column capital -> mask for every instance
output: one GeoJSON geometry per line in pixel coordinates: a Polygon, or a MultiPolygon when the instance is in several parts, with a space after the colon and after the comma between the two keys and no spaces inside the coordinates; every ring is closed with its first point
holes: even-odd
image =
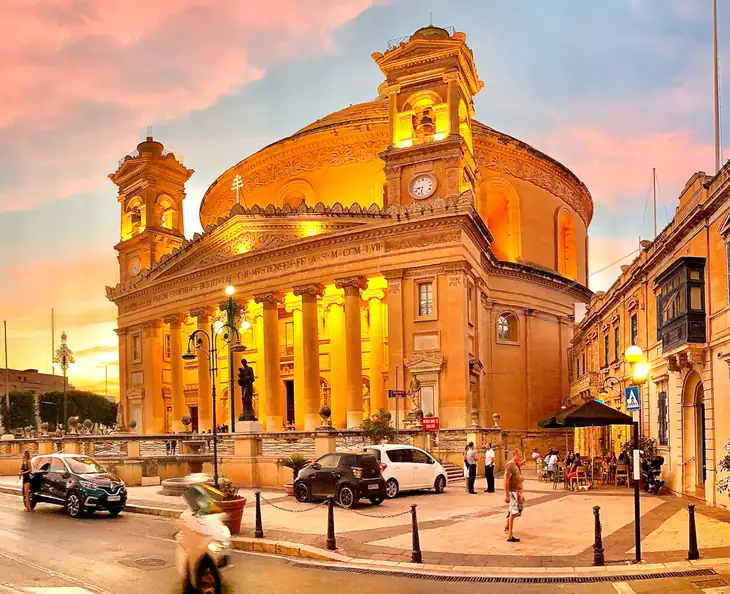
{"type": "Polygon", "coordinates": [[[280,292],[276,291],[271,291],[254,295],[254,299],[255,303],[265,304],[266,303],[273,304],[271,303],[280,304],[284,302],[284,296],[280,292]]]}
{"type": "Polygon", "coordinates": [[[345,292],[345,296],[359,296],[361,290],[367,289],[367,283],[365,278],[361,276],[353,276],[337,279],[336,278],[335,286],[339,289],[343,289],[345,292]]]}
{"type": "Polygon", "coordinates": [[[364,290],[362,294],[362,299],[369,302],[370,300],[374,299],[382,301],[385,299],[387,293],[387,289],[369,288],[364,290]]]}
{"type": "Polygon", "coordinates": [[[321,297],[324,292],[324,285],[318,283],[305,284],[307,285],[295,286],[293,289],[293,294],[298,297],[305,295],[312,295],[317,297],[321,297]]]}
{"type": "Polygon", "coordinates": [[[445,74],[443,77],[443,81],[447,83],[452,82],[458,82],[459,80],[459,74],[456,72],[452,72],[445,74]]]}
{"type": "Polygon", "coordinates": [[[190,316],[198,319],[207,317],[208,318],[212,317],[215,313],[215,309],[209,306],[204,306],[190,310],[190,316]]]}
{"type": "Polygon", "coordinates": [[[170,325],[171,327],[175,326],[179,326],[186,321],[187,315],[183,313],[174,313],[176,314],[171,314],[163,318],[163,322],[170,325]]]}
{"type": "Polygon", "coordinates": [[[141,323],[141,327],[144,329],[158,329],[162,327],[162,320],[160,319],[152,319],[154,320],[149,320],[141,323]]]}
{"type": "Polygon", "coordinates": [[[384,94],[389,95],[391,95],[400,93],[401,89],[401,85],[399,84],[394,84],[389,86],[384,90],[384,94]]]}

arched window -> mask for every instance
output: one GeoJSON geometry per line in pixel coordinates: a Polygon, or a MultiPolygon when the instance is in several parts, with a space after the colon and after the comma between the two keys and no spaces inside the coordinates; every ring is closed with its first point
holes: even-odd
{"type": "Polygon", "coordinates": [[[177,230],[177,212],[173,204],[172,200],[166,197],[160,197],[158,200],[158,209],[159,223],[160,227],[171,230],[177,230]]]}
{"type": "Polygon", "coordinates": [[[518,194],[512,185],[502,179],[490,179],[480,185],[477,194],[477,211],[487,226],[494,239],[490,247],[495,256],[501,260],[513,262],[521,260],[520,203],[518,194]]]}
{"type": "Polygon", "coordinates": [[[558,210],[557,217],[556,244],[557,264],[557,270],[559,274],[572,280],[576,280],[578,267],[577,262],[576,239],[575,234],[575,226],[572,215],[565,208],[558,210]]]}
{"type": "Polygon", "coordinates": [[[501,342],[518,342],[517,319],[515,315],[509,312],[505,312],[498,317],[497,324],[497,339],[501,342]]]}
{"type": "Polygon", "coordinates": [[[276,205],[282,207],[288,204],[292,210],[296,210],[303,202],[312,207],[315,203],[315,195],[313,187],[306,181],[302,179],[294,179],[286,183],[279,192],[277,196],[276,205]]]}
{"type": "Polygon", "coordinates": [[[145,219],[144,207],[141,200],[135,197],[127,203],[122,224],[122,239],[128,239],[135,236],[144,230],[146,222],[145,219]]]}

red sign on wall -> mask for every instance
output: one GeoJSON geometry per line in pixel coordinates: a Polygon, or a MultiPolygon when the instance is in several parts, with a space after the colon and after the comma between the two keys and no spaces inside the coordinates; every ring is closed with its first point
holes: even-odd
{"type": "Polygon", "coordinates": [[[440,418],[437,416],[433,417],[423,417],[423,431],[438,431],[440,426],[440,418]]]}

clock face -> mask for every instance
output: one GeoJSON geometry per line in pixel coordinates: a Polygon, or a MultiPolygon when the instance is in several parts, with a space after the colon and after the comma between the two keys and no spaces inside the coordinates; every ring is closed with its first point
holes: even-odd
{"type": "Polygon", "coordinates": [[[410,187],[410,193],[413,198],[419,199],[423,199],[427,198],[433,194],[436,188],[436,181],[432,176],[425,174],[417,175],[411,182],[410,187]]]}
{"type": "Polygon", "coordinates": [[[141,266],[140,260],[138,258],[134,258],[131,262],[129,267],[129,271],[131,276],[135,276],[139,273],[141,266]]]}

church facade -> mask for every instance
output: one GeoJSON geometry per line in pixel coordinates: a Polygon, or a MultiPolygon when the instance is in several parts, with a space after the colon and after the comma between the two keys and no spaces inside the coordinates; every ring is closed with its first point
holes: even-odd
{"type": "Polygon", "coordinates": [[[233,286],[242,348],[233,354],[234,374],[244,357],[255,373],[254,409],[266,431],[279,431],[285,426],[308,431],[320,425],[319,407],[329,405],[335,428],[355,427],[380,408],[395,410],[386,390],[415,388],[400,408],[439,416],[442,429],[489,423],[495,411],[506,429],[535,429],[538,420],[557,410],[568,391],[567,349],[573,334],[573,304],[590,300],[587,284],[587,229],[594,211],[589,191],[566,167],[530,146],[474,120],[473,98],[483,87],[464,33],[428,26],[372,56],[384,75],[377,99],[337,111],[235,164],[212,183],[199,206],[203,232],[186,239],[182,211],[186,182],[194,172],[150,137],[109,176],[118,187],[122,236],[117,246],[121,282],[106,293],[117,306],[121,401],[125,416],[143,433],[179,432],[183,415],[189,415],[198,431],[212,428],[212,381],[216,382],[219,424],[240,413],[240,396],[229,395],[227,347],[215,329],[217,320],[225,321],[226,286],[233,286]],[[196,360],[184,360],[189,337],[197,328],[218,337],[217,374],[210,378],[205,336],[196,360]]]}

